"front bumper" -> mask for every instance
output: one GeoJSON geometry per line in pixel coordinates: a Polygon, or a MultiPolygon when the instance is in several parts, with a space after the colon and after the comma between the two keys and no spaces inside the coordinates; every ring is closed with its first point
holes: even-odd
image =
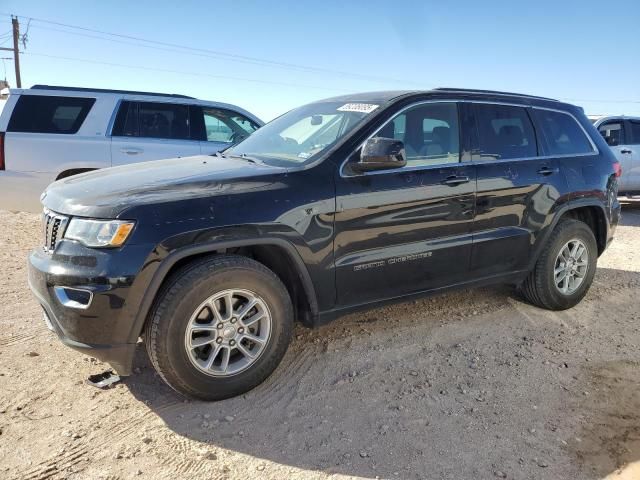
{"type": "Polygon", "coordinates": [[[130,375],[137,338],[140,333],[133,330],[140,297],[144,292],[144,287],[137,285],[136,280],[144,266],[152,247],[147,245],[131,245],[115,250],[103,250],[87,248],[76,242],[62,240],[52,255],[38,248],[29,255],[28,275],[30,288],[42,307],[53,329],[65,345],[108,363],[121,375],[130,375]],[[79,301],[67,301],[61,287],[90,293],[79,301]]]}

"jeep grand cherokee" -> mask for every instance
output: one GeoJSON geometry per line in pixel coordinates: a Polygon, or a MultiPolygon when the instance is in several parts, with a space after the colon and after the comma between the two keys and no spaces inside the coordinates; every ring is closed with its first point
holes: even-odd
{"type": "Polygon", "coordinates": [[[611,151],[580,108],[547,98],[488,91],[438,89],[427,91],[369,93],[332,98],[297,108],[264,126],[242,142],[212,157],[199,156],[136,164],[87,173],[56,182],[44,193],[44,245],[31,253],[29,279],[50,326],[66,344],[112,364],[121,375],[130,374],[137,341],[142,336],[155,369],[172,388],[188,396],[216,400],[240,394],[258,385],[278,366],[289,344],[294,320],[312,327],[357,309],[441,291],[501,282],[517,285],[527,301],[543,308],[558,310],[572,307],[584,297],[595,275],[597,260],[611,240],[621,212],[616,195],[620,167],[611,151]]]}

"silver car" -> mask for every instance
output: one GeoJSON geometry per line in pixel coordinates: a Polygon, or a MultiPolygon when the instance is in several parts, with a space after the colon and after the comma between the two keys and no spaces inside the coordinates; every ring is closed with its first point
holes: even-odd
{"type": "Polygon", "coordinates": [[[622,170],[622,174],[619,180],[619,191],[621,194],[634,195],[640,195],[640,117],[618,116],[605,116],[603,117],[591,118],[595,126],[611,148],[621,165],[622,170]]]}

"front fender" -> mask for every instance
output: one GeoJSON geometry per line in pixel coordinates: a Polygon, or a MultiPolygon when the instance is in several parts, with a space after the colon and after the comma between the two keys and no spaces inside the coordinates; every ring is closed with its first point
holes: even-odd
{"type": "MultiPolygon", "coordinates": [[[[215,240],[211,240],[212,232],[192,232],[167,239],[152,252],[139,275],[141,286],[146,285],[138,301],[134,307],[136,311],[129,337],[131,342],[135,342],[140,335],[149,312],[162,285],[174,266],[180,261],[188,257],[210,253],[213,254],[227,249],[260,245],[265,246],[269,245],[279,247],[286,251],[297,273],[309,301],[312,318],[317,318],[319,309],[316,290],[307,267],[300,253],[305,250],[302,242],[298,239],[297,245],[290,233],[291,239],[286,239],[281,236],[265,232],[259,227],[244,226],[239,228],[216,231],[215,240]]],[[[280,234],[286,233],[282,230],[280,234]]]]}

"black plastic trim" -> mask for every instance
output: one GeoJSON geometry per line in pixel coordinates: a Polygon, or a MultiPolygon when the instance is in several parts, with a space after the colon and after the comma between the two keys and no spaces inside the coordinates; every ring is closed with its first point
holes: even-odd
{"type": "Polygon", "coordinates": [[[315,290],[311,278],[305,265],[294,247],[287,241],[277,238],[270,238],[245,239],[236,241],[216,242],[182,248],[173,252],[164,259],[156,271],[144,294],[132,326],[129,341],[135,342],[141,334],[147,317],[163,282],[174,265],[181,260],[193,256],[210,253],[215,253],[221,250],[232,248],[260,245],[271,245],[284,248],[293,262],[296,270],[300,278],[311,309],[312,324],[319,315],[319,309],[315,290]]]}

